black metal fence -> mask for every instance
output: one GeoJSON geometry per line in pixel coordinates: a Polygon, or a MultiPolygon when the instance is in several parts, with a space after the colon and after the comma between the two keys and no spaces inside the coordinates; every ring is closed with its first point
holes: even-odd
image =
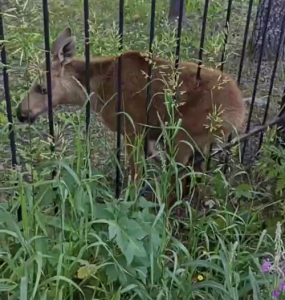
{"type": "MultiPolygon", "coordinates": [[[[283,43],[285,24],[285,18],[283,19],[282,28],[279,39],[278,52],[276,56],[270,82],[265,111],[263,118],[262,125],[251,128],[251,121],[258,85],[266,34],[272,0],[269,4],[265,21],[260,55],[258,60],[256,73],[248,118],[245,133],[239,139],[232,142],[230,138],[227,144],[217,151],[210,154],[213,156],[222,151],[228,149],[241,142],[243,143],[242,154],[242,160],[244,159],[244,155],[249,138],[254,135],[260,134],[259,147],[261,147],[263,139],[263,132],[270,126],[282,123],[285,119],[284,108],[276,119],[266,124],[278,62],[280,50],[283,43]]],[[[9,127],[9,136],[13,167],[17,166],[17,155],[16,151],[12,112],[9,85],[9,78],[7,70],[7,56],[5,48],[4,35],[3,15],[0,10],[0,40],[2,41],[1,58],[3,71],[4,87],[9,127]]],[[[50,64],[49,25],[49,19],[48,0],[42,0],[44,27],[44,36],[46,55],[46,66],[48,105],[49,133],[54,138],[54,126],[52,104],[51,75],[50,64]]],[[[118,64],[118,80],[117,85],[118,99],[117,108],[118,112],[117,121],[117,159],[120,163],[121,157],[121,123],[122,97],[122,71],[123,67],[121,57],[119,57],[118,64]]],[[[90,85],[89,70],[90,66],[89,5],[88,0],[84,0],[84,24],[85,46],[86,72],[86,90],[88,95],[90,95],[90,85]]],[[[249,0],[247,17],[244,32],[243,43],[238,71],[237,82],[240,86],[249,33],[249,27],[252,17],[253,0],[249,0]]],[[[200,71],[203,58],[203,52],[207,22],[207,17],[210,0],[205,0],[203,15],[197,73],[197,79],[200,79],[200,71]]],[[[175,70],[179,67],[180,57],[180,48],[182,28],[182,20],[184,4],[184,0],[180,0],[180,7],[176,39],[177,43],[176,50],[175,70]]],[[[223,72],[226,47],[228,40],[228,28],[230,21],[232,5],[233,0],[228,0],[228,5],[225,23],[225,34],[220,67],[223,72]]],[[[155,20],[156,0],[151,0],[149,47],[150,55],[153,51],[153,45],[155,34],[155,20]]],[[[119,0],[118,14],[119,24],[118,32],[120,40],[119,45],[119,51],[123,50],[124,22],[124,0],[119,0]]],[[[119,165],[116,171],[116,197],[119,197],[121,192],[121,173],[119,165]]],[[[90,101],[88,101],[86,108],[86,126],[87,140],[89,137],[90,115],[90,101]]],[[[148,72],[147,105],[150,101],[152,64],[150,63],[148,72]]],[[[281,102],[281,107],[284,107],[285,101],[285,96],[283,96],[281,102]]],[[[54,140],[51,143],[51,151],[55,151],[54,144],[54,140]]],[[[145,153],[147,148],[148,138],[146,135],[145,146],[145,153]]],[[[228,157],[227,153],[225,163],[227,165],[228,157]]],[[[56,176],[54,172],[52,176],[56,176]]]]}

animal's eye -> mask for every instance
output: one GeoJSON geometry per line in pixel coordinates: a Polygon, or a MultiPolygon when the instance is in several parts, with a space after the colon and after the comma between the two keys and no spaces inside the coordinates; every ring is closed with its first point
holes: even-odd
{"type": "Polygon", "coordinates": [[[41,91],[43,95],[46,95],[47,93],[47,89],[43,87],[41,87],[41,91]]]}

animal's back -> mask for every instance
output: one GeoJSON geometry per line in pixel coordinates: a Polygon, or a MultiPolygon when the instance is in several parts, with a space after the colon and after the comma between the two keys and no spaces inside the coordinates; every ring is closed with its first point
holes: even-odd
{"type": "Polygon", "coordinates": [[[199,131],[205,128],[205,124],[209,125],[210,121],[207,117],[212,113],[220,112],[220,116],[225,122],[229,123],[236,128],[240,129],[244,121],[245,109],[244,103],[242,98],[242,94],[235,81],[227,74],[221,72],[220,70],[202,67],[200,73],[200,79],[197,80],[197,64],[185,62],[181,64],[182,73],[181,73],[180,77],[182,84],[179,90],[182,93],[179,100],[182,104],[180,109],[181,113],[185,118],[191,127],[195,128],[199,131]]]}
{"type": "MultiPolygon", "coordinates": [[[[244,116],[244,105],[240,91],[236,83],[227,74],[222,74],[219,70],[202,67],[200,75],[201,80],[196,81],[197,68],[197,64],[186,62],[182,62],[179,67],[180,76],[179,77],[181,84],[178,90],[178,95],[179,113],[177,116],[183,119],[182,126],[190,130],[193,134],[201,132],[205,129],[205,124],[210,122],[207,119],[209,113],[213,112],[214,106],[223,110],[222,117],[226,122],[230,122],[235,127],[240,128],[243,122],[244,116]]],[[[149,62],[143,57],[139,51],[128,51],[122,55],[122,63],[123,63],[122,76],[123,111],[134,121],[128,123],[126,131],[133,131],[133,124],[146,124],[147,77],[149,62]]],[[[158,115],[162,121],[166,121],[168,118],[165,102],[165,92],[173,86],[174,74],[174,67],[169,61],[155,56],[151,80],[151,92],[149,114],[149,125],[156,127],[160,127],[160,121],[158,115]]],[[[111,98],[117,90],[117,73],[118,75],[117,63],[115,63],[111,69],[112,76],[106,81],[104,91],[108,99],[111,98]]],[[[114,119],[117,106],[115,101],[113,101],[113,115],[114,119]]],[[[110,114],[106,109],[106,117],[110,118],[110,114]]],[[[159,134],[160,130],[157,130],[154,135],[159,134]]],[[[116,122],[114,120],[113,125],[114,131],[116,122]]]]}

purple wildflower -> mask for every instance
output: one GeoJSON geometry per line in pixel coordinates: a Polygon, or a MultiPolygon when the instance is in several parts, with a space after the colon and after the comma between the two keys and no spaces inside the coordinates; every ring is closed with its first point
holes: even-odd
{"type": "Polygon", "coordinates": [[[269,273],[271,272],[273,268],[271,262],[270,263],[267,259],[266,262],[265,260],[261,266],[261,271],[264,273],[269,273]]]}
{"type": "Polygon", "coordinates": [[[279,291],[281,292],[285,292],[285,281],[283,281],[279,283],[279,291]]]}
{"type": "Polygon", "coordinates": [[[280,294],[281,293],[277,290],[274,290],[273,293],[272,297],[273,295],[273,299],[278,299],[278,298],[280,294]]]}

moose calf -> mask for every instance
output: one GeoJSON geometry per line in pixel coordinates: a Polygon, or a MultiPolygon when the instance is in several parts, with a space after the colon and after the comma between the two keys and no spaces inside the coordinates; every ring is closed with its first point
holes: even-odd
{"type": "MultiPolygon", "coordinates": [[[[176,120],[181,119],[181,128],[173,139],[177,149],[175,157],[176,162],[186,166],[193,154],[193,148],[188,145],[194,145],[203,151],[213,140],[209,127],[211,122],[209,115],[214,111],[215,107],[220,109],[222,122],[214,134],[221,136],[228,137],[233,127],[240,129],[244,121],[245,109],[241,93],[236,83],[227,75],[218,70],[212,70],[202,66],[199,81],[196,77],[198,64],[187,62],[181,62],[179,68],[179,76],[177,88],[177,107],[175,111],[176,120]]],[[[127,147],[132,178],[135,179],[136,169],[135,162],[132,153],[132,144],[137,136],[144,131],[147,117],[147,74],[150,63],[137,51],[128,51],[122,54],[122,121],[122,134],[126,136],[130,143],[127,147]]],[[[52,103],[53,107],[64,104],[83,106],[86,101],[86,95],[83,87],[86,87],[85,61],[74,57],[75,51],[75,38],[71,33],[70,29],[66,28],[59,35],[52,45],[51,58],[52,103]]],[[[117,131],[117,90],[118,56],[93,58],[90,63],[90,84],[92,95],[90,99],[92,111],[100,115],[104,124],[112,131],[117,131]]],[[[169,116],[165,103],[165,95],[174,85],[173,66],[170,62],[158,57],[153,58],[154,69],[153,67],[148,123],[150,145],[158,139],[162,131],[161,125],[169,120],[169,116]]],[[[48,110],[46,79],[45,74],[38,82],[34,83],[30,89],[28,97],[20,103],[17,114],[20,122],[32,122],[40,115],[48,110]]]]}

